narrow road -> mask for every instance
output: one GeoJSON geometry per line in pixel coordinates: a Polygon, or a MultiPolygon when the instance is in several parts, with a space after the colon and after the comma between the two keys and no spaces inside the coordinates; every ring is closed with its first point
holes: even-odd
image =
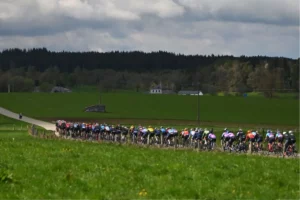
{"type": "MultiPolygon", "coordinates": [[[[47,130],[56,131],[56,129],[55,124],[50,123],[39,120],[38,120],[24,116],[23,116],[21,120],[19,118],[19,114],[15,113],[1,107],[0,108],[0,114],[8,117],[11,118],[22,121],[39,126],[45,128],[47,130]]],[[[56,132],[55,133],[58,137],[58,133],[56,132]]]]}

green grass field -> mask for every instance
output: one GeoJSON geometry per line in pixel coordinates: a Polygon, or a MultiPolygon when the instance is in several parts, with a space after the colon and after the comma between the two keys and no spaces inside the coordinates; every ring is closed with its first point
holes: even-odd
{"type": "MultiPolygon", "coordinates": [[[[86,106],[98,104],[99,94],[90,92],[90,93],[51,94],[43,93],[22,93],[0,94],[0,106],[4,107],[16,112],[22,112],[26,115],[39,118],[79,118],[102,119],[113,118],[117,119],[124,118],[142,119],[179,120],[197,120],[197,96],[161,95],[152,95],[129,93],[104,93],[102,96],[102,103],[106,105],[107,113],[87,113],[82,111],[86,106]]],[[[283,125],[297,127],[299,126],[299,100],[288,98],[269,99],[258,97],[248,97],[248,98],[228,96],[221,97],[215,96],[200,96],[200,121],[219,123],[231,123],[283,125]]]]}
{"type": "Polygon", "coordinates": [[[26,129],[26,128],[28,124],[22,121],[15,120],[4,116],[2,115],[0,115],[0,130],[12,130],[17,129],[15,130],[23,129],[21,130],[26,129]]]}
{"type": "Polygon", "coordinates": [[[230,155],[221,153],[184,151],[164,150],[122,146],[111,144],[102,144],[61,140],[49,140],[34,138],[25,132],[0,132],[0,199],[52,199],[56,198],[83,199],[195,199],[300,199],[298,176],[299,177],[299,159],[283,159],[241,155],[230,155]]]}

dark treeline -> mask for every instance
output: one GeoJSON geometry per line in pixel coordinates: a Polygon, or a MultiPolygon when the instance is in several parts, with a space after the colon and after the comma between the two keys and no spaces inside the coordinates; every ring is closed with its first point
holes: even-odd
{"type": "Polygon", "coordinates": [[[147,53],[137,51],[131,52],[108,52],[104,53],[92,52],[51,52],[44,48],[24,50],[18,49],[11,49],[5,50],[0,53],[0,92],[7,91],[8,85],[11,85],[14,91],[31,91],[34,86],[40,86],[42,91],[48,91],[53,85],[72,87],[83,85],[99,85],[103,90],[124,89],[148,90],[151,84],[162,82],[164,86],[174,90],[187,89],[193,89],[198,82],[202,91],[213,93],[218,91],[231,92],[235,92],[281,90],[290,90],[299,91],[299,60],[279,57],[270,57],[262,56],[248,57],[244,56],[238,57],[230,56],[208,55],[189,55],[175,54],[161,51],[157,52],[147,53]]]}

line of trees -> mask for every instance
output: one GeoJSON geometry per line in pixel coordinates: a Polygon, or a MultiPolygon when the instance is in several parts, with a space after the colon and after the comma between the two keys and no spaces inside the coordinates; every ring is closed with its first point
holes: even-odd
{"type": "MultiPolygon", "coordinates": [[[[214,93],[219,91],[228,92],[242,92],[259,91],[290,90],[299,91],[299,60],[284,58],[276,58],[257,56],[258,57],[209,56],[204,56],[198,55],[192,56],[178,55],[166,52],[155,52],[151,53],[135,52],[110,52],[106,53],[86,52],[81,53],[63,52],[51,52],[44,48],[42,49],[33,49],[29,50],[13,49],[5,50],[0,53],[0,92],[6,92],[9,84],[12,91],[20,92],[27,91],[33,91],[34,87],[39,86],[41,91],[48,91],[54,86],[74,87],[84,85],[97,85],[103,90],[108,91],[116,89],[121,89],[148,90],[150,86],[153,82],[158,83],[161,81],[164,85],[176,91],[183,89],[191,89],[199,83],[202,91],[206,93],[214,93]]],[[[272,96],[272,92],[268,95],[266,91],[266,96],[272,96]]]]}

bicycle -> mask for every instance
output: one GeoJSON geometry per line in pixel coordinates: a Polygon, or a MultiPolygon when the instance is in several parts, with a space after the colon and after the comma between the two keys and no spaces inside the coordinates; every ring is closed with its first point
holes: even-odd
{"type": "Polygon", "coordinates": [[[276,154],[280,156],[283,154],[283,148],[281,143],[275,142],[274,142],[272,146],[272,147],[274,154],[276,154]]]}
{"type": "Polygon", "coordinates": [[[240,141],[238,141],[236,145],[235,143],[235,147],[236,151],[237,152],[241,153],[242,152],[246,153],[247,151],[247,147],[245,143],[246,142],[240,141]]]}
{"type": "Polygon", "coordinates": [[[285,152],[285,155],[289,157],[297,157],[298,155],[298,154],[295,148],[295,144],[291,144],[289,145],[288,146],[288,147],[285,152]]]}

